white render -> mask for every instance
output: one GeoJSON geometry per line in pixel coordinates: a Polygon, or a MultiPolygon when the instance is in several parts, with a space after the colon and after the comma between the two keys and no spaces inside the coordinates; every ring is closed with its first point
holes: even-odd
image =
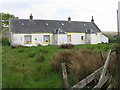
{"type": "Polygon", "coordinates": [[[79,32],[75,33],[71,32],[73,33],[68,32],[70,33],[63,33],[65,34],[61,33],[63,34],[59,33],[55,34],[53,33],[34,33],[30,34],[22,33],[10,33],[10,36],[9,40],[11,44],[12,46],[12,44],[16,44],[24,46],[31,46],[44,45],[42,46],[47,45],[56,45],[67,44],[71,43],[70,44],[78,45],[76,44],[95,44],[104,43],[108,43],[108,38],[101,33],[102,32],[96,33],[87,34],[85,33],[77,33],[79,32]],[[25,40],[24,39],[25,35],[31,35],[31,44],[25,44],[25,40]],[[49,35],[50,37],[50,41],[49,43],[45,43],[44,40],[43,36],[45,35],[49,35]],[[67,40],[67,35],[71,35],[71,40],[69,43],[67,40]],[[83,36],[83,40],[81,40],[81,36],[83,36]]]}

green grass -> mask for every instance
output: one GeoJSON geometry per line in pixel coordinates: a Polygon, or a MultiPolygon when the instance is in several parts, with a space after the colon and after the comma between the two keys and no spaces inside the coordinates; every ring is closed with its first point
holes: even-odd
{"type": "MultiPolygon", "coordinates": [[[[3,88],[60,88],[62,87],[62,83],[61,74],[52,70],[50,60],[52,60],[52,57],[54,53],[65,49],[62,49],[58,46],[53,45],[47,46],[28,47],[24,47],[12,48],[11,46],[3,44],[2,49],[2,84],[3,88]],[[38,55],[41,54],[44,56],[44,60],[43,62],[39,62],[36,60],[36,56],[38,55]],[[35,55],[32,55],[33,54],[35,55]]],[[[113,44],[109,44],[91,45],[88,44],[84,45],[75,45],[75,48],[86,47],[92,48],[96,48],[99,50],[107,51],[115,45],[113,44]]],[[[72,80],[69,80],[70,83],[72,83],[72,80]]]]}
{"type": "Polygon", "coordinates": [[[115,34],[104,34],[109,38],[109,42],[114,43],[117,41],[117,35],[115,34]]]}
{"type": "Polygon", "coordinates": [[[12,48],[9,46],[3,46],[3,59],[2,57],[3,63],[3,88],[7,87],[14,88],[26,87],[28,88],[32,87],[33,88],[51,88],[49,87],[60,88],[61,86],[61,78],[60,74],[53,71],[51,71],[51,67],[49,61],[52,57],[52,54],[57,50],[60,48],[57,46],[48,46],[30,47],[24,47],[12,48]],[[45,58],[44,62],[37,62],[36,59],[36,55],[41,53],[43,54],[45,58]],[[32,56],[28,56],[33,52],[36,54],[31,57],[32,56]],[[56,82],[58,83],[53,83],[56,82]]]}

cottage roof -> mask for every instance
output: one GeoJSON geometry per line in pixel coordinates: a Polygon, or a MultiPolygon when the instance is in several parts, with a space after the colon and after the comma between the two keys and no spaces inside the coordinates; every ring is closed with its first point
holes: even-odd
{"type": "Polygon", "coordinates": [[[12,19],[11,22],[11,24],[10,24],[12,32],[19,33],[27,33],[42,32],[48,32],[52,33],[59,29],[60,29],[66,32],[86,32],[86,30],[92,30],[94,32],[101,32],[99,28],[98,28],[94,22],[84,22],[74,21],[70,21],[54,20],[37,20],[21,19],[12,19]]]}

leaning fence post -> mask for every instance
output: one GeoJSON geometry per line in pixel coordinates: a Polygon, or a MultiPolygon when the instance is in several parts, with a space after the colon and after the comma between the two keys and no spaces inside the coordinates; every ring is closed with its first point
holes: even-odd
{"type": "Polygon", "coordinates": [[[103,83],[104,79],[107,78],[106,81],[109,77],[109,74],[105,75],[110,61],[111,49],[108,54],[107,58],[103,67],[103,70],[102,70],[100,78],[97,85],[92,89],[94,90],[96,88],[101,88],[103,83]],[[105,76],[106,76],[106,77],[105,78],[105,76]]]}
{"type": "Polygon", "coordinates": [[[100,52],[101,57],[102,61],[103,66],[105,62],[103,52],[101,50],[100,52]]]}
{"type": "Polygon", "coordinates": [[[65,63],[61,63],[62,73],[63,86],[63,88],[69,88],[68,80],[67,75],[67,73],[65,63]]]}

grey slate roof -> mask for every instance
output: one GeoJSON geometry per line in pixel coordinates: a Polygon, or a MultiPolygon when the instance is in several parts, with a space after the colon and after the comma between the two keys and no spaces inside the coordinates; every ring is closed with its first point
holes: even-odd
{"type": "Polygon", "coordinates": [[[56,29],[60,29],[66,32],[86,32],[86,30],[91,30],[95,32],[101,32],[99,28],[98,28],[94,22],[84,22],[74,21],[70,21],[54,20],[37,20],[21,19],[12,19],[11,22],[11,28],[12,32],[17,33],[27,33],[42,32],[48,32],[52,33],[55,32],[56,29]]]}

